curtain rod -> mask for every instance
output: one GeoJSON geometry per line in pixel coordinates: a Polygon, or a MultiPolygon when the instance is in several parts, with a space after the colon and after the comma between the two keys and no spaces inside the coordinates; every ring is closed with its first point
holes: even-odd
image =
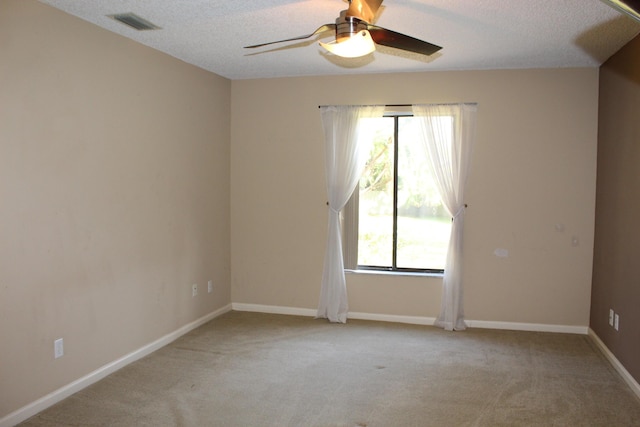
{"type": "MultiPolygon", "coordinates": [[[[410,107],[413,105],[411,104],[384,104],[385,107],[410,107]]],[[[334,106],[336,105],[319,105],[318,108],[334,106]]],[[[380,105],[378,104],[370,104],[373,105],[380,105]]]]}
{"type": "MultiPolygon", "coordinates": [[[[411,107],[414,105],[456,105],[460,104],[465,105],[477,105],[477,103],[473,102],[465,102],[463,103],[441,103],[425,104],[421,103],[415,104],[384,104],[384,107],[411,107]]],[[[334,106],[335,105],[319,105],[318,108],[334,106]]],[[[380,105],[378,104],[370,104],[373,105],[380,105]]]]}

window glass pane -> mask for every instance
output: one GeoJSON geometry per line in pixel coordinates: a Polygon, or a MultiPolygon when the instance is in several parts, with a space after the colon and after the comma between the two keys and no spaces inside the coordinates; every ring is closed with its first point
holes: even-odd
{"type": "Polygon", "coordinates": [[[397,268],[444,269],[451,226],[451,218],[442,204],[437,188],[431,176],[419,135],[418,121],[412,117],[400,117],[398,125],[398,191],[397,268]]]}
{"type": "Polygon", "coordinates": [[[392,267],[393,241],[393,194],[394,134],[394,120],[388,116],[370,121],[374,131],[374,135],[365,169],[360,182],[359,198],[358,265],[365,266],[392,267]]]}

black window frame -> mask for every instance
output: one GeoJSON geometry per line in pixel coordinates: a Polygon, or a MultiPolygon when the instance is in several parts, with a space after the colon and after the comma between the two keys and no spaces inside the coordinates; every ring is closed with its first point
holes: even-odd
{"type": "MultiPolygon", "coordinates": [[[[394,149],[393,158],[393,227],[392,238],[393,242],[392,253],[392,266],[382,266],[362,265],[357,263],[357,256],[356,259],[356,270],[373,271],[397,273],[411,273],[434,274],[440,275],[444,274],[444,269],[436,269],[424,268],[426,269],[397,267],[397,239],[398,209],[398,180],[399,122],[399,117],[413,117],[413,114],[391,113],[382,116],[392,118],[394,121],[393,144],[394,149]]],[[[359,192],[359,182],[354,192],[359,192]]]]}

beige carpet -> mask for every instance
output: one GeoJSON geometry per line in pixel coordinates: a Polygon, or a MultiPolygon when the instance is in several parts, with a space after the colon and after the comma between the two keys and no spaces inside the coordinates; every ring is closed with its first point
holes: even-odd
{"type": "Polygon", "coordinates": [[[25,422],[24,426],[464,426],[640,426],[640,401],[586,336],[577,335],[472,329],[453,333],[430,327],[350,320],[345,326],[311,318],[238,312],[230,312],[193,331],[170,345],[104,379],[25,422]]]}

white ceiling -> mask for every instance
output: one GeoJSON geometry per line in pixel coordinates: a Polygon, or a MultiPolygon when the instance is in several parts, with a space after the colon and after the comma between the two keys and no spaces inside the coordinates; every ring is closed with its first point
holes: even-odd
{"type": "Polygon", "coordinates": [[[291,76],[448,70],[579,67],[597,67],[640,32],[640,23],[597,0],[386,0],[378,16],[376,25],[442,46],[442,50],[431,56],[412,54],[382,46],[374,53],[358,59],[343,59],[328,54],[317,44],[317,39],[272,45],[256,50],[243,49],[243,46],[290,38],[311,33],[321,25],[334,22],[340,11],[348,6],[340,0],[40,0],[45,3],[118,34],[230,79],[266,78],[291,76]],[[159,26],[161,30],[137,31],[108,17],[113,14],[131,12],[159,26]]]}

